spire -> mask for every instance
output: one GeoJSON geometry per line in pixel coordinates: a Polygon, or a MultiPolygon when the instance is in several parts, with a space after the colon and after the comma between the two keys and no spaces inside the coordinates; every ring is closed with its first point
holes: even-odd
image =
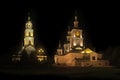
{"type": "Polygon", "coordinates": [[[68,26],[68,37],[70,34],[70,26],[68,26]]]}
{"type": "Polygon", "coordinates": [[[77,16],[75,16],[75,21],[77,21],[77,16]]]}
{"type": "Polygon", "coordinates": [[[77,19],[77,15],[76,17],[75,15],[74,26],[75,27],[77,28],[78,27],[78,23],[79,23],[77,19]]]}
{"type": "Polygon", "coordinates": [[[78,14],[77,10],[76,9],[74,15],[77,16],[78,14]]]}
{"type": "Polygon", "coordinates": [[[30,12],[28,12],[28,18],[25,25],[27,29],[28,28],[32,28],[32,22],[30,18],[30,12]]]}
{"type": "Polygon", "coordinates": [[[74,27],[77,28],[78,26],[79,21],[78,20],[78,15],[77,17],[78,13],[76,9],[74,15],[75,15],[74,20],[73,24],[74,22],[74,27]]]}
{"type": "Polygon", "coordinates": [[[28,12],[28,21],[30,21],[30,12],[28,12]]]}
{"type": "Polygon", "coordinates": [[[59,50],[61,48],[61,44],[59,39],[59,48],[58,46],[59,50]]]}
{"type": "Polygon", "coordinates": [[[68,31],[70,31],[70,26],[68,26],[68,31]]]}

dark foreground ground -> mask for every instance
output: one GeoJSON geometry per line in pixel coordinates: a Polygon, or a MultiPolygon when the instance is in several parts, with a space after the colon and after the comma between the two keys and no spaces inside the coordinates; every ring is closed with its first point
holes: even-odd
{"type": "Polygon", "coordinates": [[[28,80],[120,80],[120,69],[118,68],[109,67],[99,68],[95,68],[91,67],[87,68],[75,67],[58,67],[47,65],[33,65],[35,66],[31,65],[0,65],[0,80],[8,80],[6,79],[13,80],[25,80],[23,79],[28,80]]]}

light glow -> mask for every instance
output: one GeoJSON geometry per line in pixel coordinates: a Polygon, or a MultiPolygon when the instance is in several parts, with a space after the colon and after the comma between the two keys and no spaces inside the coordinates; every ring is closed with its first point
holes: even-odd
{"type": "Polygon", "coordinates": [[[44,50],[42,48],[37,51],[40,53],[42,53],[40,52],[44,53],[44,50]]]}
{"type": "Polygon", "coordinates": [[[42,61],[47,60],[47,56],[39,56],[38,54],[37,59],[38,61],[42,61]]]}
{"type": "Polygon", "coordinates": [[[80,47],[75,48],[78,50],[82,50],[82,48],[80,47]]]}
{"type": "Polygon", "coordinates": [[[76,42],[75,41],[73,45],[76,46],[76,42]]]}
{"type": "Polygon", "coordinates": [[[88,48],[83,51],[80,53],[92,53],[93,51],[88,48]]]}
{"type": "Polygon", "coordinates": [[[80,34],[78,30],[76,33],[76,36],[80,36],[80,34]]]}

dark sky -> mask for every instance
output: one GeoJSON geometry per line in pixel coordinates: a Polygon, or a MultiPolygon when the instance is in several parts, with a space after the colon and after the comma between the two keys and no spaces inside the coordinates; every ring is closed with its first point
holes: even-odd
{"type": "Polygon", "coordinates": [[[81,0],[73,1],[56,1],[50,1],[52,0],[47,1],[37,0],[39,1],[31,0],[17,0],[15,1],[7,1],[1,2],[0,11],[0,17],[1,23],[0,31],[1,41],[0,43],[1,47],[0,51],[1,50],[0,54],[6,54],[6,55],[13,51],[13,53],[18,50],[19,50],[22,45],[23,37],[24,33],[25,21],[26,21],[28,12],[31,12],[31,17],[33,22],[35,33],[36,39],[36,45],[43,45],[48,52],[49,54],[53,54],[55,51],[58,44],[59,39],[60,40],[62,41],[67,31],[67,27],[72,24],[72,22],[74,18],[74,14],[75,10],[77,10],[80,24],[79,27],[84,29],[85,36],[84,34],[86,41],[86,45],[91,45],[97,49],[99,51],[104,50],[109,46],[119,46],[120,44],[119,33],[120,35],[119,26],[120,28],[119,19],[120,19],[119,14],[120,14],[119,10],[119,6],[118,2],[112,1],[79,1],[81,0]]]}

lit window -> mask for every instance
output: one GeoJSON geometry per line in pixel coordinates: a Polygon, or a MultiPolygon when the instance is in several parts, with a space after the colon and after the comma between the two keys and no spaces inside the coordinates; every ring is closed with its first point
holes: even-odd
{"type": "Polygon", "coordinates": [[[76,45],[75,41],[73,45],[76,46],[76,45]]]}
{"type": "Polygon", "coordinates": [[[33,36],[33,33],[31,33],[31,36],[33,36]]]}
{"type": "Polygon", "coordinates": [[[28,36],[28,33],[26,31],[26,36],[28,36]]]}

